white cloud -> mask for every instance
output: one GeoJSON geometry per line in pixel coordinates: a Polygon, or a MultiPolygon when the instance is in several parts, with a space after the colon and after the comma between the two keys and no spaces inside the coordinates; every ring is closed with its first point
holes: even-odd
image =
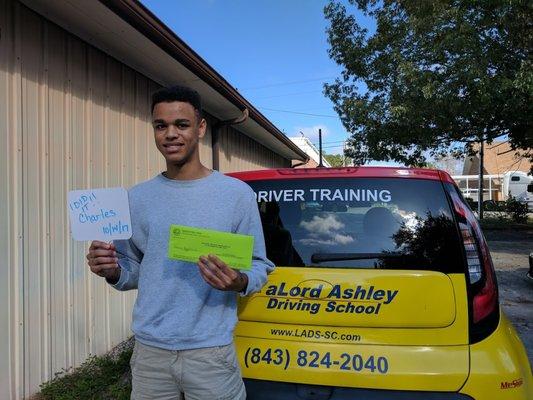
{"type": "Polygon", "coordinates": [[[344,224],[340,221],[337,220],[335,216],[329,215],[324,218],[317,215],[315,215],[311,221],[301,221],[300,226],[309,231],[309,232],[322,234],[330,236],[334,235],[333,231],[337,231],[344,228],[344,224]]]}
{"type": "Polygon", "coordinates": [[[338,244],[345,245],[354,242],[354,238],[348,235],[337,232],[345,227],[344,223],[338,220],[336,216],[330,215],[323,217],[315,215],[311,221],[301,221],[300,226],[308,231],[308,237],[301,239],[300,242],[307,245],[331,245],[338,244]]]}
{"type": "Polygon", "coordinates": [[[334,238],[334,241],[342,245],[346,245],[346,244],[354,242],[354,239],[349,235],[336,234],[334,238]]]}
{"type": "Polygon", "coordinates": [[[300,131],[314,143],[318,143],[319,137],[318,133],[320,128],[322,130],[322,134],[323,142],[329,136],[331,135],[331,130],[325,125],[322,124],[309,127],[295,127],[294,130],[290,136],[295,137],[300,135],[300,131]]]}

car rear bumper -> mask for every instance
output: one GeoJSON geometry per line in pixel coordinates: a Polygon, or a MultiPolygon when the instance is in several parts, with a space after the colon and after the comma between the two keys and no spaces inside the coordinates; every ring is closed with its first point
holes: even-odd
{"type": "Polygon", "coordinates": [[[373,389],[349,388],[324,386],[306,385],[291,383],[266,381],[251,379],[244,379],[246,387],[248,400],[353,400],[363,399],[368,400],[474,400],[470,396],[458,393],[442,392],[428,392],[383,390],[373,389]]]}
{"type": "Polygon", "coordinates": [[[497,329],[489,336],[480,342],[470,345],[470,371],[465,383],[458,392],[391,390],[312,385],[255,379],[244,379],[246,386],[249,400],[354,400],[358,399],[377,400],[414,400],[418,399],[431,400],[490,400],[494,399],[503,400],[530,400],[533,392],[533,378],[529,361],[524,347],[514,328],[502,312],[497,329]]]}

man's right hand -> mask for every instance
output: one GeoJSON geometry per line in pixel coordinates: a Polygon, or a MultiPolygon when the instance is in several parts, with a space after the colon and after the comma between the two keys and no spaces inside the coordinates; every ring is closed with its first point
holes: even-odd
{"type": "Polygon", "coordinates": [[[92,241],[89,251],[86,257],[91,271],[100,276],[105,278],[109,283],[114,284],[120,279],[120,268],[118,265],[118,259],[116,255],[115,245],[99,241],[92,241]]]}

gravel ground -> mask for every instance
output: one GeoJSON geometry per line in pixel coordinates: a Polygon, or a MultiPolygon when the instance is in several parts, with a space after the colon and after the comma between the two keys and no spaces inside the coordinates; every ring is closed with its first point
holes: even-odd
{"type": "Polygon", "coordinates": [[[487,238],[497,275],[500,299],[500,303],[504,311],[511,321],[519,334],[527,350],[530,362],[533,366],[533,281],[527,278],[526,274],[529,268],[528,254],[533,251],[533,231],[486,231],[485,234],[487,238]]]}

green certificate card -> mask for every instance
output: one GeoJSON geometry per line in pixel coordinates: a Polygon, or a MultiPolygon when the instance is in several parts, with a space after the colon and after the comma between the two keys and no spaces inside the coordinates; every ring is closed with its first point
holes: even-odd
{"type": "Polygon", "coordinates": [[[168,253],[169,258],[193,263],[197,263],[200,256],[206,256],[209,254],[214,254],[232,268],[247,270],[251,269],[252,256],[254,240],[253,236],[244,235],[199,228],[177,225],[171,225],[170,229],[168,253]]]}

